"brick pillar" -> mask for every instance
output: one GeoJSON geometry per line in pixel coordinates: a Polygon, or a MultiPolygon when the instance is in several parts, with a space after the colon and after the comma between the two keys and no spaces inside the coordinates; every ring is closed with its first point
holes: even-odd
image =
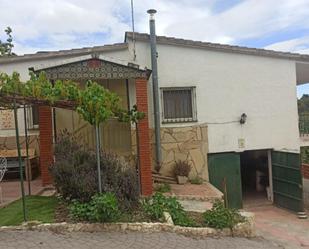
{"type": "Polygon", "coordinates": [[[53,140],[52,121],[52,112],[51,107],[46,106],[43,106],[39,107],[39,118],[40,140],[40,163],[42,182],[43,186],[46,185],[51,184],[52,182],[51,176],[48,170],[49,167],[52,162],[53,158],[53,149],[52,144],[53,140]]]}
{"type": "Polygon", "coordinates": [[[303,163],[302,166],[302,174],[303,178],[308,179],[309,179],[309,164],[307,164],[303,163]]]}
{"type": "Polygon", "coordinates": [[[140,167],[141,183],[141,187],[142,195],[146,196],[151,195],[153,191],[152,184],[152,177],[151,154],[150,143],[149,132],[148,109],[147,81],[148,80],[141,78],[135,79],[136,89],[136,103],[139,111],[145,113],[145,117],[139,121],[138,125],[139,147],[139,159],[140,167]]]}

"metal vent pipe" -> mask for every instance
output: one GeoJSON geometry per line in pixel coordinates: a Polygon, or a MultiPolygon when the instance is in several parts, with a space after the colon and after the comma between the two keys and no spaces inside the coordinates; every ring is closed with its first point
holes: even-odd
{"type": "Polygon", "coordinates": [[[155,20],[154,15],[157,11],[153,9],[149,9],[147,12],[150,16],[149,22],[150,30],[150,34],[151,56],[152,73],[153,95],[154,116],[155,134],[155,141],[156,145],[155,149],[156,155],[156,164],[155,168],[158,172],[161,167],[162,156],[161,155],[161,149],[160,128],[160,119],[159,98],[158,73],[157,64],[157,56],[156,39],[155,20]]]}

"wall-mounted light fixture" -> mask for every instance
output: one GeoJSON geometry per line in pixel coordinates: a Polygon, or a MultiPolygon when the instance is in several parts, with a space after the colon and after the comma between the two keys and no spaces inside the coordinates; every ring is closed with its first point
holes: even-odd
{"type": "Polygon", "coordinates": [[[246,113],[242,113],[244,114],[241,114],[240,121],[239,119],[240,124],[245,124],[247,119],[247,117],[246,113]]]}

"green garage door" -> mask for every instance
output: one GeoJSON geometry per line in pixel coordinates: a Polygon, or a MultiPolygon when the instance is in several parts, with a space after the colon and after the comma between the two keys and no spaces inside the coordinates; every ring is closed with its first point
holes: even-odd
{"type": "Polygon", "coordinates": [[[272,171],[273,183],[274,203],[279,206],[296,212],[303,211],[303,197],[302,182],[301,169],[300,156],[299,154],[283,152],[273,151],[272,154],[272,171]]]}
{"type": "Polygon", "coordinates": [[[220,153],[218,154],[208,154],[208,161],[209,175],[210,183],[212,184],[222,192],[224,193],[224,189],[223,185],[224,179],[226,179],[226,183],[228,206],[231,208],[242,208],[242,194],[241,183],[240,160],[240,155],[236,153],[220,153]]]}

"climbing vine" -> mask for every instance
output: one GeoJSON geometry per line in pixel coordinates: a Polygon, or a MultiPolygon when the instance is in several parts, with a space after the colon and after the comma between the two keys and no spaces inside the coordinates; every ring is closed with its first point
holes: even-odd
{"type": "MultiPolygon", "coordinates": [[[[4,101],[5,97],[14,97],[31,98],[33,102],[44,101],[53,106],[56,102],[63,101],[69,102],[73,108],[81,115],[84,120],[89,122],[92,125],[97,125],[105,121],[110,118],[115,117],[122,121],[137,123],[140,119],[144,118],[144,114],[138,111],[135,105],[131,111],[123,110],[120,106],[120,99],[118,95],[111,92],[95,82],[88,81],[83,89],[78,86],[78,84],[72,81],[65,81],[57,80],[54,84],[47,79],[46,75],[43,71],[38,75],[32,72],[30,74],[30,80],[21,83],[20,76],[16,71],[11,75],[3,73],[0,74],[0,98],[1,96],[0,105],[4,101]]],[[[8,104],[6,100],[6,105],[8,104]]]]}

